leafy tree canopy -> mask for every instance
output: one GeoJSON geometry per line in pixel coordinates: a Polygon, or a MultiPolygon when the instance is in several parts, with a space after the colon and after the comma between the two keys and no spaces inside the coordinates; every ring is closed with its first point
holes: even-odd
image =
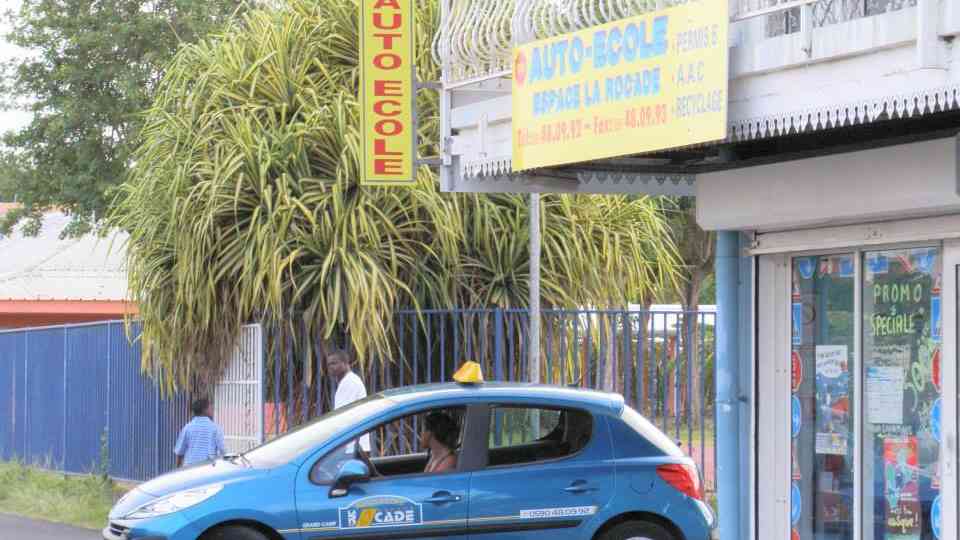
{"type": "Polygon", "coordinates": [[[104,217],[111,200],[111,189],[123,181],[131,163],[131,151],[138,144],[142,121],[140,113],[149,107],[165,66],[182,44],[193,42],[224,23],[236,11],[242,8],[242,0],[22,0],[19,9],[5,14],[10,31],[6,38],[29,53],[3,65],[0,80],[0,98],[5,106],[30,110],[33,120],[21,130],[5,133],[0,159],[0,196],[17,199],[25,205],[25,212],[11,214],[0,225],[0,231],[26,215],[38,216],[43,209],[56,206],[75,216],[71,232],[78,233],[104,217]]]}
{"type": "MultiPolygon", "coordinates": [[[[112,222],[131,233],[127,250],[131,292],[141,311],[146,363],[182,386],[216,377],[243,324],[254,320],[285,331],[298,356],[308,363],[322,350],[324,342],[344,335],[361,360],[392,357],[394,314],[398,308],[527,307],[529,274],[527,198],[516,195],[448,195],[439,193],[434,173],[421,168],[417,187],[405,189],[368,189],[358,185],[360,140],[357,96],[358,10],[357,0],[291,0],[283,6],[252,11],[218,36],[180,49],[161,82],[144,126],[129,180],[122,187],[112,222]]],[[[680,262],[659,202],[641,197],[545,196],[543,208],[543,301],[551,306],[621,306],[674,282],[680,262]]],[[[429,50],[438,15],[436,2],[417,2],[418,69],[421,80],[440,79],[429,50]]],[[[423,155],[436,154],[429,142],[437,140],[437,94],[422,91],[419,98],[423,155]]]]}

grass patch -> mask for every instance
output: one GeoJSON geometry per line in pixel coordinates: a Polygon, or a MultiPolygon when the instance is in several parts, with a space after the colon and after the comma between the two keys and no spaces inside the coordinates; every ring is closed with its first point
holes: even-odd
{"type": "Polygon", "coordinates": [[[71,476],[35,469],[16,462],[0,462],[0,485],[4,486],[0,493],[0,512],[67,524],[90,529],[100,529],[105,525],[108,513],[115,500],[124,490],[109,479],[98,476],[71,476]]]}

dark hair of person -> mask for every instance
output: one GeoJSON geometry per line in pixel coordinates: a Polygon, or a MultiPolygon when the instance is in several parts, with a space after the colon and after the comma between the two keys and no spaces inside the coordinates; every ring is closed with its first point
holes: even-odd
{"type": "Polygon", "coordinates": [[[205,398],[201,398],[196,400],[192,404],[191,409],[194,415],[196,416],[207,415],[207,410],[210,404],[209,400],[205,398]]]}
{"type": "Polygon", "coordinates": [[[347,350],[338,348],[330,352],[326,357],[328,361],[334,358],[339,358],[340,360],[348,365],[352,365],[352,358],[350,354],[347,350]]]}
{"type": "Polygon", "coordinates": [[[438,441],[450,449],[455,449],[459,436],[459,427],[456,422],[450,415],[440,412],[434,412],[427,415],[424,421],[426,430],[431,432],[438,441]]]}

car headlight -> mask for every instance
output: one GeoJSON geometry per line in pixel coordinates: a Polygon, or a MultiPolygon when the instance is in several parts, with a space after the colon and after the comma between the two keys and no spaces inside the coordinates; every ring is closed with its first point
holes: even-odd
{"type": "Polygon", "coordinates": [[[126,519],[146,519],[174,513],[196,505],[212,497],[222,490],[223,484],[219,484],[200,488],[182,491],[152,501],[141,506],[124,517],[126,519]]]}

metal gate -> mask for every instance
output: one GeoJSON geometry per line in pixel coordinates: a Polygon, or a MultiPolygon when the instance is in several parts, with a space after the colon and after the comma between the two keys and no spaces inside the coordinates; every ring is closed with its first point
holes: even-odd
{"type": "Polygon", "coordinates": [[[243,328],[241,338],[226,371],[214,390],[214,418],[223,428],[227,453],[245,452],[261,444],[263,437],[263,396],[262,387],[263,361],[263,333],[260,325],[248,325],[243,328]]]}

